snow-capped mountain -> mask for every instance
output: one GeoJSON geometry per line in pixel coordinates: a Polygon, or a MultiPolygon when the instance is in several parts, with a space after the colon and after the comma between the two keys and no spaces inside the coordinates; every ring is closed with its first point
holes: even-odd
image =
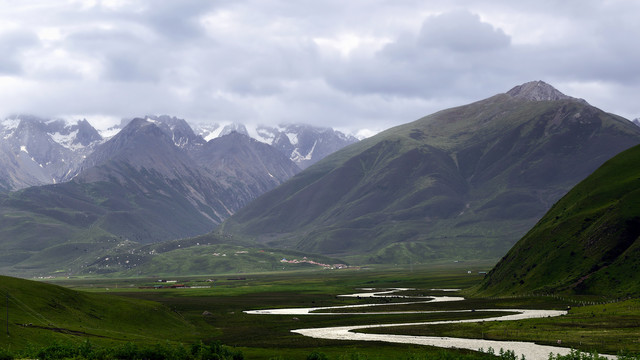
{"type": "MultiPolygon", "coordinates": [[[[158,116],[148,115],[144,117],[149,121],[155,121],[171,136],[175,136],[176,145],[182,146],[198,146],[212,140],[229,134],[233,132],[248,136],[259,141],[273,146],[290,159],[303,170],[331,153],[360,140],[352,135],[347,135],[334,129],[303,124],[287,124],[276,126],[267,126],[263,125],[251,126],[235,122],[223,124],[218,123],[190,124],[184,120],[164,115],[158,116]]],[[[120,125],[108,129],[109,135],[126,126],[130,120],[123,120],[120,125]]]]}
{"type": "MultiPolygon", "coordinates": [[[[0,121],[0,191],[10,191],[32,186],[60,183],[71,179],[81,171],[84,159],[91,155],[97,146],[115,135],[129,123],[132,119],[123,119],[120,124],[99,132],[85,119],[70,123],[61,119],[45,119],[28,115],[14,115],[0,121]]],[[[358,141],[354,136],[346,135],[330,128],[324,128],[301,124],[248,127],[241,123],[191,125],[182,119],[166,115],[148,115],[143,118],[155,124],[170,137],[176,146],[188,151],[204,146],[207,142],[235,132],[272,146],[294,162],[299,168],[303,169],[343,147],[358,141]]]]}
{"type": "Polygon", "coordinates": [[[245,125],[238,123],[231,123],[224,126],[216,123],[213,124],[203,124],[195,125],[195,131],[207,141],[227,135],[233,132],[235,132],[251,137],[256,138],[250,135],[245,125]]]}
{"type": "Polygon", "coordinates": [[[28,256],[25,251],[38,257],[38,251],[77,239],[109,247],[124,241],[148,243],[200,235],[208,232],[249,202],[295,175],[301,170],[289,159],[273,147],[236,132],[212,140],[199,146],[187,146],[192,141],[178,136],[180,122],[136,118],[131,121],[115,136],[99,145],[85,160],[72,180],[45,186],[33,186],[8,196],[0,193],[0,213],[12,213],[17,215],[4,219],[0,231],[0,240],[3,250],[21,252],[20,262],[28,256]],[[38,243],[38,250],[24,249],[24,244],[38,243]]]}
{"type": "MultiPolygon", "coordinates": [[[[122,121],[120,125],[107,129],[109,137],[103,136],[85,120],[70,125],[63,120],[51,120],[28,116],[16,116],[0,121],[0,186],[3,192],[21,189],[10,194],[0,193],[0,213],[15,215],[2,218],[3,224],[0,228],[0,241],[4,254],[0,266],[40,268],[42,254],[51,251],[74,259],[74,267],[79,257],[88,258],[130,242],[147,243],[194,236],[209,232],[223,221],[256,198],[281,184],[299,172],[301,168],[289,158],[294,150],[314,159],[321,148],[320,143],[330,143],[318,132],[308,141],[304,134],[304,126],[289,129],[261,128],[261,142],[245,134],[258,132],[239,124],[216,127],[216,137],[207,141],[184,120],[168,116],[150,116],[122,121]],[[277,142],[271,141],[277,137],[283,138],[277,142]],[[79,246],[77,240],[82,238],[83,244],[79,246]],[[268,141],[280,147],[271,146],[268,141]]],[[[60,258],[53,259],[46,266],[59,266],[60,258]]]]}
{"type": "Polygon", "coordinates": [[[301,168],[306,168],[330,154],[346,146],[359,141],[355,137],[348,135],[330,128],[324,128],[301,124],[289,124],[276,127],[261,126],[256,129],[258,139],[272,145],[285,154],[301,168]]]}
{"type": "Polygon", "coordinates": [[[0,190],[15,190],[31,186],[55,183],[67,180],[69,175],[75,171],[86,155],[90,154],[96,145],[102,142],[102,136],[84,119],[79,121],[75,124],[67,124],[64,120],[56,119],[43,119],[33,116],[22,115],[9,117],[0,122],[0,190]]]}
{"type": "Polygon", "coordinates": [[[190,125],[183,119],[166,115],[156,116],[151,115],[146,116],[146,120],[155,124],[166,134],[170,137],[176,146],[180,148],[187,149],[203,145],[206,141],[200,135],[196,135],[190,125]]]}
{"type": "Polygon", "coordinates": [[[287,124],[274,127],[261,125],[254,128],[237,123],[233,123],[223,126],[217,124],[211,125],[196,125],[196,130],[206,141],[235,132],[249,136],[264,143],[271,145],[283,153],[301,168],[304,169],[332,153],[359,140],[355,137],[332,129],[303,124],[287,124]]]}

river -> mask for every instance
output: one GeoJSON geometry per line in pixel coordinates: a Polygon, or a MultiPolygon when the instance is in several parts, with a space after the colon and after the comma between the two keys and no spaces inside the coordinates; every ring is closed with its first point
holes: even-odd
{"type": "MultiPolygon", "coordinates": [[[[536,344],[531,342],[513,341],[502,341],[446,337],[416,336],[385,334],[371,334],[354,332],[358,330],[385,327],[412,326],[420,325],[425,326],[442,324],[490,321],[510,321],[537,318],[561,316],[566,314],[566,311],[550,310],[502,309],[482,309],[475,312],[508,312],[508,315],[476,319],[387,324],[380,324],[302,329],[290,330],[295,333],[314,338],[340,340],[377,341],[393,343],[399,343],[474,350],[478,351],[492,348],[497,352],[501,349],[505,351],[513,351],[519,358],[523,355],[529,360],[547,360],[550,353],[565,355],[570,353],[570,348],[536,344]]],[[[416,311],[394,312],[342,312],[338,313],[322,312],[326,310],[412,304],[430,302],[461,301],[465,298],[452,296],[430,296],[426,297],[393,295],[399,291],[410,290],[405,288],[396,288],[383,291],[375,291],[375,289],[363,289],[364,293],[341,295],[347,297],[387,297],[411,299],[429,299],[425,300],[395,303],[350,305],[342,306],[256,310],[244,311],[248,314],[269,315],[354,315],[426,313],[454,312],[452,311],[416,311]]],[[[431,289],[442,291],[449,291],[458,289],[431,289]]],[[[612,355],[601,355],[611,359],[617,358],[612,355]]],[[[473,310],[458,310],[457,312],[470,312],[473,310]]]]}

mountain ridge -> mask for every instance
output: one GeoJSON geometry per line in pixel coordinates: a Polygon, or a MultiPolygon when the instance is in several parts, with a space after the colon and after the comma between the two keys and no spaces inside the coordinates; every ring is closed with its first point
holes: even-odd
{"type": "Polygon", "coordinates": [[[8,191],[21,189],[27,187],[62,182],[67,180],[70,174],[74,173],[77,167],[83,160],[83,158],[104,140],[86,120],[78,120],[75,125],[68,124],[62,120],[46,120],[33,116],[17,115],[4,120],[0,124],[1,137],[0,142],[0,190],[8,191]]]}
{"type": "Polygon", "coordinates": [[[506,94],[516,98],[519,98],[531,101],[545,101],[568,100],[577,100],[586,103],[586,101],[582,99],[578,99],[564,94],[552,86],[543,81],[539,80],[529,82],[516,86],[508,91],[507,90],[506,94]]]}
{"type": "Polygon", "coordinates": [[[640,132],[628,120],[609,114],[573,98],[533,101],[504,93],[470,104],[441,111],[411,123],[395,127],[336,152],[297,175],[273,191],[265,194],[224,222],[216,232],[240,237],[278,248],[311,251],[361,262],[414,262],[426,259],[483,257],[503,253],[538,220],[550,206],[574,185],[613,155],[640,142],[640,132]]]}
{"type": "MultiPolygon", "coordinates": [[[[111,138],[128,125],[134,119],[123,119],[120,124],[103,131],[98,131],[85,119],[72,122],[62,119],[47,119],[29,115],[11,115],[0,122],[0,191],[18,190],[26,187],[58,183],[68,181],[80,172],[86,157],[89,157],[98,146],[111,138]]],[[[188,150],[194,150],[211,140],[235,131],[239,132],[278,149],[301,168],[306,167],[332,152],[359,140],[332,129],[299,124],[282,125],[277,127],[260,126],[248,132],[245,125],[235,123],[222,127],[217,124],[205,128],[197,125],[190,125],[186,120],[167,115],[147,115],[142,118],[155,124],[170,137],[176,146],[188,150]]]]}
{"type": "Polygon", "coordinates": [[[281,124],[277,126],[260,125],[249,129],[242,123],[231,123],[224,126],[217,125],[213,128],[206,126],[199,127],[198,133],[207,141],[235,131],[277,148],[301,168],[304,169],[339,149],[356,142],[360,141],[355,137],[327,127],[321,127],[304,124],[281,124]]]}

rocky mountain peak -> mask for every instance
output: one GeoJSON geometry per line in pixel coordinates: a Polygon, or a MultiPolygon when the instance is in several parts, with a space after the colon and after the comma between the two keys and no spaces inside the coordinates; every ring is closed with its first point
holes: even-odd
{"type": "Polygon", "coordinates": [[[151,116],[149,115],[144,118],[148,121],[152,122],[157,126],[171,138],[176,146],[183,148],[204,144],[206,141],[201,136],[196,135],[188,123],[183,119],[166,115],[156,116],[151,116]]]}
{"type": "Polygon", "coordinates": [[[229,134],[233,132],[236,132],[243,135],[250,136],[247,129],[245,125],[238,123],[231,123],[233,124],[226,125],[222,130],[219,136],[221,137],[229,134]]]}
{"type": "Polygon", "coordinates": [[[552,86],[542,81],[531,81],[515,87],[508,91],[507,94],[515,98],[524,99],[530,101],[551,101],[572,99],[576,99],[564,94],[552,86]]]}
{"type": "Polygon", "coordinates": [[[84,146],[88,146],[90,144],[94,142],[101,141],[102,137],[95,128],[93,128],[87,120],[83,119],[77,121],[77,125],[71,127],[73,130],[77,130],[78,132],[75,139],[74,138],[73,143],[79,143],[84,146]]]}

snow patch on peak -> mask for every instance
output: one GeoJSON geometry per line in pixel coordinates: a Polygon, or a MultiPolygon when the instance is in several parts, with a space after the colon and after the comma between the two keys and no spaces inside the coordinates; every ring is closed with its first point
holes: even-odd
{"type": "Polygon", "coordinates": [[[213,127],[209,127],[201,129],[203,130],[201,134],[200,134],[207,142],[220,136],[221,133],[223,129],[223,127],[216,124],[214,124],[213,127]]]}
{"type": "Polygon", "coordinates": [[[255,135],[257,136],[251,136],[253,137],[260,141],[268,144],[271,145],[275,142],[276,134],[272,131],[263,127],[259,127],[255,129],[255,135]]]}
{"type": "Polygon", "coordinates": [[[21,119],[17,117],[13,118],[7,118],[1,121],[0,123],[2,127],[5,130],[15,130],[18,126],[20,123],[21,119]]]}
{"type": "Polygon", "coordinates": [[[315,140],[313,145],[312,147],[306,155],[302,155],[299,151],[300,151],[300,148],[295,148],[292,153],[290,159],[296,163],[299,163],[303,161],[309,161],[313,158],[313,154],[317,144],[318,144],[318,140],[315,140]]]}
{"type": "Polygon", "coordinates": [[[222,136],[227,135],[233,132],[236,132],[244,135],[249,136],[248,130],[247,130],[246,126],[240,123],[232,123],[223,127],[223,128],[219,136],[222,136]]]}
{"type": "Polygon", "coordinates": [[[293,145],[297,145],[298,143],[298,135],[297,133],[287,132],[286,135],[289,139],[290,143],[293,145]]]}
{"type": "Polygon", "coordinates": [[[51,138],[56,142],[61,145],[71,150],[78,150],[86,147],[80,143],[73,143],[76,138],[79,130],[75,130],[71,132],[67,134],[58,133],[54,133],[50,134],[51,138]]]}
{"type": "Polygon", "coordinates": [[[113,127],[106,129],[102,130],[98,129],[98,132],[103,139],[108,139],[116,135],[122,129],[119,127],[113,127]]]}

